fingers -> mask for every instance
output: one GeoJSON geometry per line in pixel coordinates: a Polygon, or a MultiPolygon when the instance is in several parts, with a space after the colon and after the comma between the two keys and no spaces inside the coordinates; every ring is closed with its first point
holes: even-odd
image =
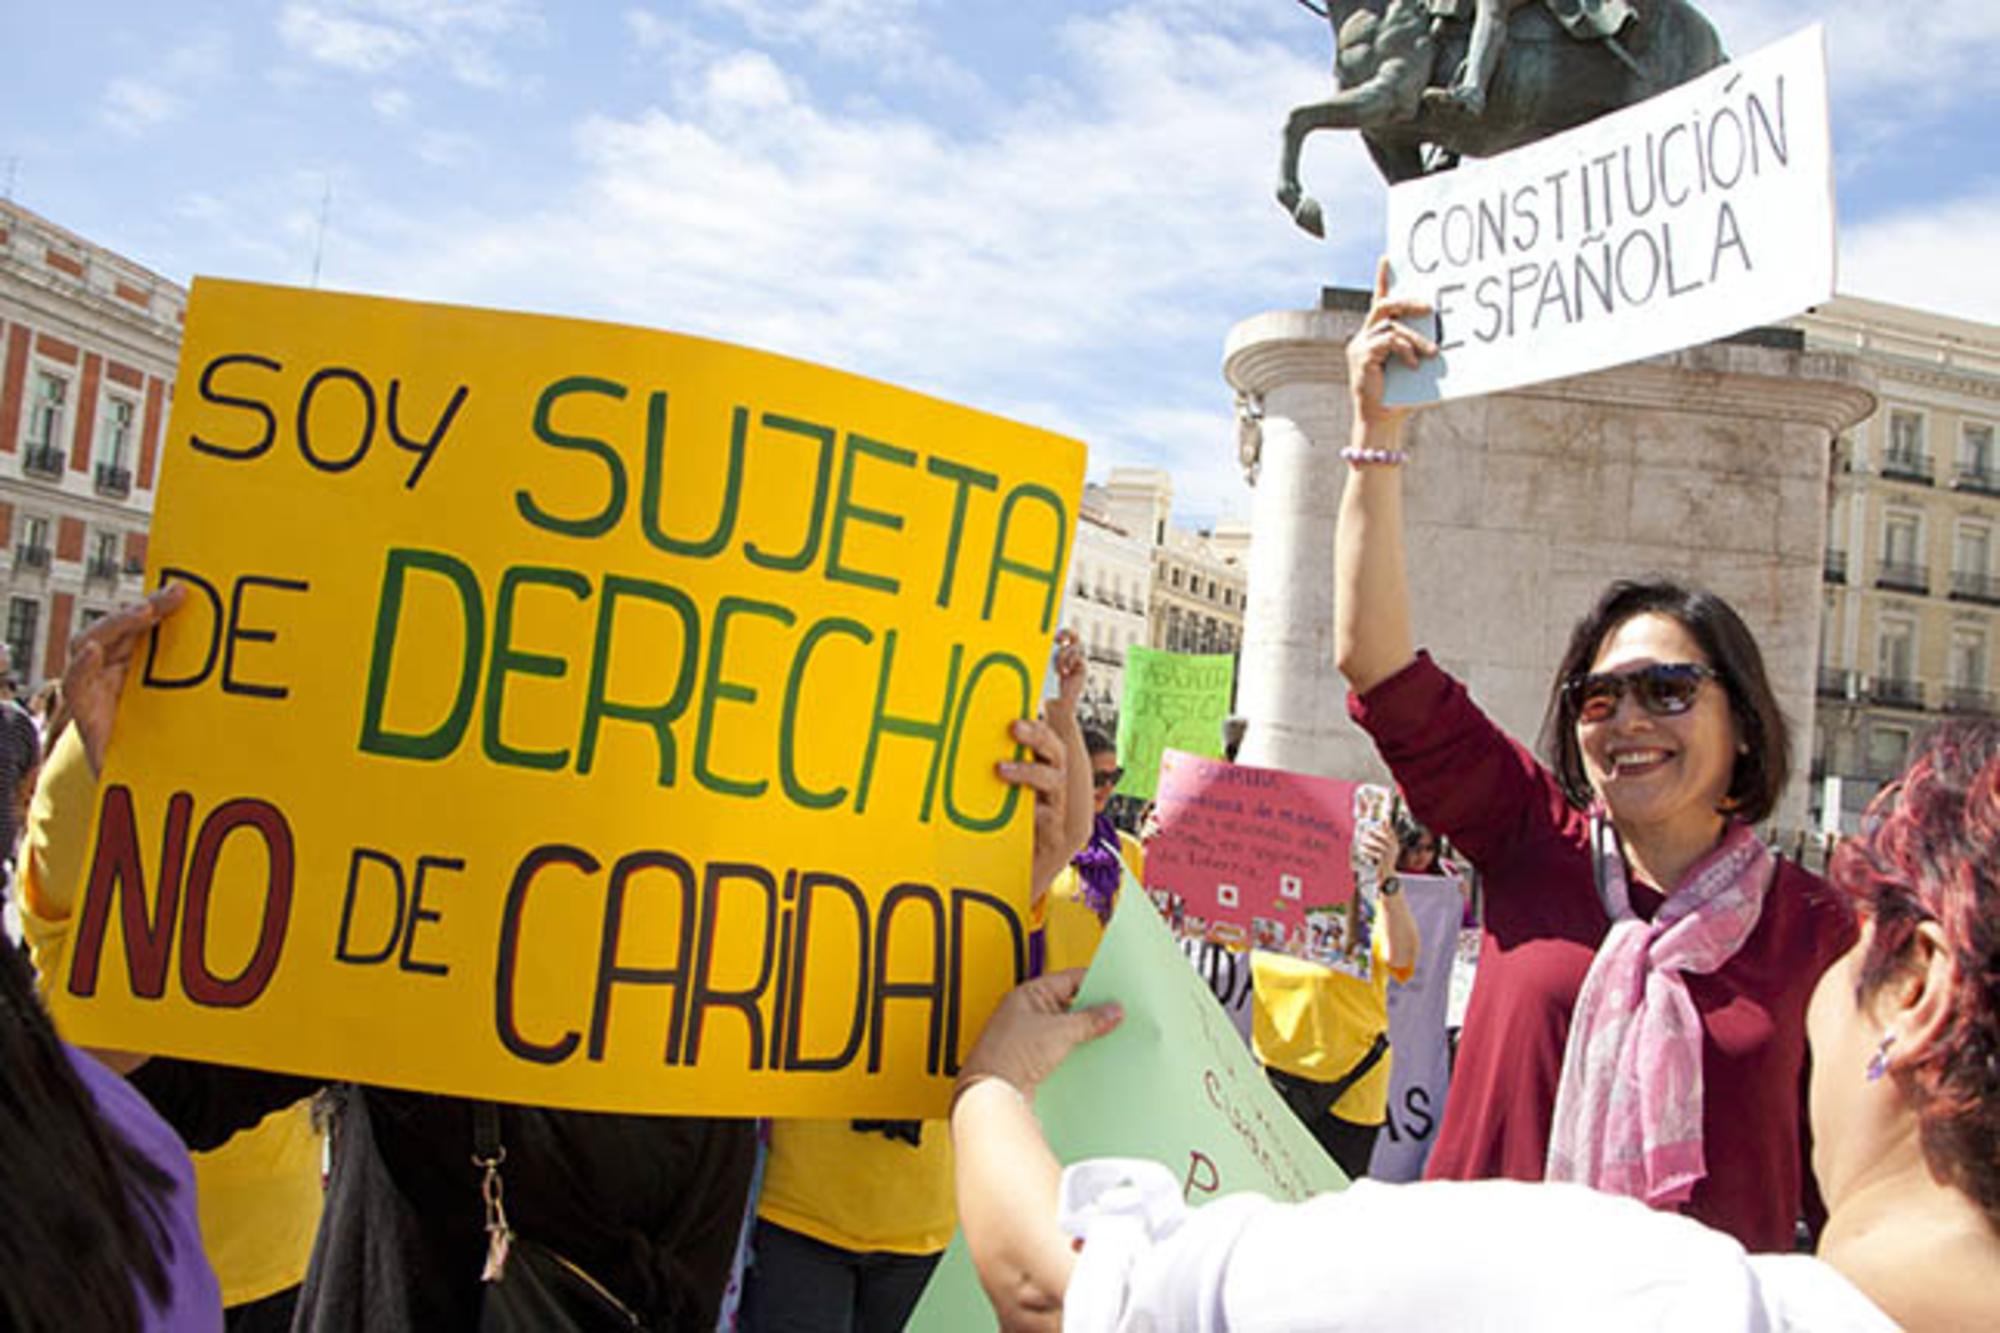
{"type": "Polygon", "coordinates": [[[1069,968],[1048,973],[1027,983],[1038,995],[1051,1001],[1057,1009],[1066,1009],[1071,1004],[1080,988],[1086,972],[1084,968],[1069,968]]]}
{"type": "Polygon", "coordinates": [[[96,622],[77,639],[72,647],[72,654],[81,654],[89,646],[99,646],[108,662],[122,661],[130,656],[140,636],[180,607],[188,596],[185,584],[175,583],[163,587],[144,599],[96,622]]]}
{"type": "Polygon", "coordinates": [[[1063,740],[1054,727],[1042,719],[1024,718],[1013,721],[1010,731],[1016,741],[1028,747],[1044,762],[1061,768],[1064,758],[1063,740]]]}
{"type": "Polygon", "coordinates": [[[1062,790],[1063,776],[1059,770],[1048,765],[1010,761],[1003,761],[997,765],[998,775],[1003,781],[1030,788],[1042,796],[1053,798],[1062,790]]]}
{"type": "Polygon", "coordinates": [[[1391,275],[1390,262],[1386,254],[1378,257],[1374,287],[1374,300],[1378,305],[1385,300],[1389,292],[1391,275]]]}

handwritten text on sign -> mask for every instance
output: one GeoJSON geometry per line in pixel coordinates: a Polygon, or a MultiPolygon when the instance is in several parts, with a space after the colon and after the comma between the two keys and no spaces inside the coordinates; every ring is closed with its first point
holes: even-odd
{"type": "Polygon", "coordinates": [[[1426,300],[1436,308],[1441,355],[1414,371],[1392,362],[1386,386],[1389,402],[1412,403],[1476,395],[1589,371],[1677,349],[1795,314],[1833,294],[1834,227],[1824,45],[1820,28],[1814,27],[1635,106],[1495,158],[1397,185],[1389,193],[1389,249],[1396,297],[1426,300]]]}
{"type": "Polygon", "coordinates": [[[1127,651],[1116,741],[1119,764],[1126,770],[1116,790],[1142,800],[1155,796],[1162,755],[1169,748],[1215,757],[1222,752],[1221,726],[1228,713],[1234,678],[1234,659],[1231,655],[1174,653],[1136,646],[1127,651]]]}
{"type": "Polygon", "coordinates": [[[995,778],[1009,720],[1029,713],[1058,602],[1084,453],[1078,444],[831,370],[728,346],[636,329],[203,280],[194,291],[154,533],[152,582],[184,582],[194,594],[141,659],[118,720],[62,1004],[72,1036],[91,1043],[542,1104],[669,1112],[939,1115],[959,1055],[1023,964],[1030,802],[995,778]]]}
{"type": "Polygon", "coordinates": [[[1357,783],[1229,763],[1169,750],[1163,759],[1158,803],[1159,832],[1148,844],[1146,884],[1175,932],[1235,947],[1265,949],[1330,965],[1349,952],[1356,879],[1350,857],[1356,817],[1357,783]]]}

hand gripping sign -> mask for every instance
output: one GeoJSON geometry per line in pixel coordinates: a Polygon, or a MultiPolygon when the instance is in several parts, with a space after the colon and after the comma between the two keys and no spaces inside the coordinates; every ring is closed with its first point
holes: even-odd
{"type": "Polygon", "coordinates": [[[1023,965],[1032,801],[994,776],[1011,719],[1029,715],[1060,599],[1084,456],[1080,444],[857,377],[718,343],[623,327],[202,280],[194,288],[151,545],[150,583],[184,582],[193,595],[136,661],[99,791],[57,1009],[79,1042],[470,1095],[608,1111],[939,1115],[960,1055],[1023,965]]]}

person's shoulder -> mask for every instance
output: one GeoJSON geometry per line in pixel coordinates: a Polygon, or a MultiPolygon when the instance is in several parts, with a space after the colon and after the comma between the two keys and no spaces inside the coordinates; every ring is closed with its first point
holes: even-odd
{"type": "Polygon", "coordinates": [[[1853,905],[1846,895],[1822,877],[1792,859],[1780,858],[1772,892],[1782,911],[1797,918],[1804,927],[1817,955],[1828,962],[1851,946],[1858,933],[1858,925],[1853,905]]]}

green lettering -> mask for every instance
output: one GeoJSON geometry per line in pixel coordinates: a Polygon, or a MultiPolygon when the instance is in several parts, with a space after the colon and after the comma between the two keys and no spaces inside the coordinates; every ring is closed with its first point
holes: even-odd
{"type": "Polygon", "coordinates": [[[613,381],[577,375],[550,384],[540,395],[534,411],[533,429],[537,439],[556,448],[584,452],[601,459],[608,473],[608,496],[602,511],[592,516],[573,519],[560,518],[542,509],[524,489],[516,493],[517,509],[528,522],[546,530],[573,537],[598,537],[611,530],[622,515],[628,483],[622,460],[611,444],[593,437],[555,431],[550,419],[555,401],[573,394],[588,393],[623,400],[628,390],[613,381]]]}
{"type": "Polygon", "coordinates": [[[838,786],[826,791],[812,791],[799,779],[796,767],[796,744],[798,708],[804,676],[812,654],[822,639],[838,633],[852,638],[865,646],[873,641],[873,633],[860,623],[849,619],[835,617],[816,621],[801,638],[788,678],[779,731],[779,767],[782,786],[787,796],[794,804],[807,809],[825,809],[838,805],[846,798],[847,788],[838,786]]]}
{"type": "Polygon", "coordinates": [[[753,564],[780,571],[795,572],[808,568],[817,558],[824,528],[836,432],[831,428],[784,416],[766,413],[760,422],[768,428],[809,437],[820,442],[812,504],[806,532],[799,550],[790,556],[775,556],[762,551],[755,542],[745,541],[744,553],[753,564]]]}
{"type": "Polygon", "coordinates": [[[937,606],[949,607],[951,592],[971,487],[992,491],[997,489],[999,476],[933,456],[927,462],[927,469],[932,475],[948,478],[957,483],[953,504],[951,525],[944,552],[944,563],[937,594],[937,606]]]}
{"type": "Polygon", "coordinates": [[[888,714],[885,709],[898,638],[897,630],[884,631],[884,649],[854,809],[858,813],[865,812],[881,738],[885,733],[930,742],[934,749],[919,814],[919,822],[928,822],[939,783],[939,773],[945,754],[948,727],[964,652],[963,644],[953,644],[942,703],[936,722],[888,714]]]}
{"type": "MultiPolygon", "coordinates": [[[[968,715],[980,681],[989,668],[998,667],[1009,671],[1018,685],[1018,705],[1010,705],[1009,716],[1024,717],[1031,713],[1033,683],[1026,666],[1012,654],[993,652],[982,658],[968,674],[955,716],[950,747],[945,766],[944,804],[947,817],[956,826],[972,832],[991,832],[1004,826],[1013,816],[1022,789],[1011,783],[1003,783],[1004,796],[996,814],[986,820],[967,814],[958,807],[954,797],[959,752],[968,715]]],[[[1013,754],[1018,758],[1022,753],[1022,747],[1016,742],[1013,754]]]]}
{"type": "Polygon", "coordinates": [[[899,591],[900,582],[891,576],[847,568],[842,563],[842,551],[848,519],[900,532],[904,523],[904,516],[853,504],[852,493],[857,457],[864,455],[905,467],[915,467],[916,454],[912,451],[848,432],[839,485],[832,518],[827,569],[828,581],[845,582],[894,594],[899,591]]]}
{"type": "Polygon", "coordinates": [[[359,749],[363,752],[407,759],[438,760],[452,753],[459,745],[472,713],[484,640],[482,597],[475,574],[461,562],[442,553],[395,547],[388,551],[372,650],[359,749]],[[391,732],[382,726],[383,706],[392,667],[396,632],[399,628],[406,575],[410,569],[425,570],[444,576],[458,593],[462,612],[463,643],[459,685],[450,714],[436,727],[427,733],[391,732]]]}
{"type": "Polygon", "coordinates": [[[796,622],[795,614],[781,605],[727,595],[719,601],[714,612],[698,727],[693,767],[696,780],[711,791],[752,798],[763,793],[769,785],[767,779],[739,780],[715,773],[708,761],[717,704],[724,699],[750,705],[759,697],[755,688],[723,678],[722,671],[730,621],[738,614],[762,616],[788,627],[796,622]]]}
{"type": "Polygon", "coordinates": [[[645,471],[641,513],[643,533],[652,545],[668,554],[709,559],[723,549],[733,531],[739,503],[748,412],[740,406],[734,410],[729,460],[720,509],[713,531],[698,540],[676,538],[665,533],[661,525],[660,510],[664,481],[668,394],[656,391],[649,397],[645,471]]]}
{"type": "Polygon", "coordinates": [[[699,616],[691,599],[681,590],[661,583],[609,574],[604,580],[592,654],[592,666],[577,751],[577,773],[587,776],[592,768],[601,722],[606,718],[650,726],[656,735],[659,754],[658,785],[673,786],[676,774],[676,749],[671,727],[684,711],[692,694],[699,643],[699,616]],[[609,701],[606,692],[612,654],[612,642],[618,604],[629,597],[672,608],[681,618],[683,641],[679,672],[667,701],[651,706],[609,701]]]}
{"type": "Polygon", "coordinates": [[[511,746],[501,736],[507,677],[512,673],[560,680],[567,672],[567,659],[545,654],[517,651],[512,646],[514,607],[520,589],[524,584],[557,588],[570,593],[579,601],[587,601],[591,594],[590,582],[580,574],[562,569],[515,565],[504,572],[496,596],[493,650],[489,660],[483,718],[482,749],[492,762],[520,767],[553,771],[562,769],[568,763],[568,750],[530,751],[511,746]]]}
{"type": "Polygon", "coordinates": [[[1050,630],[1060,592],[1070,526],[1065,504],[1054,492],[1038,484],[1028,483],[1015,488],[1003,501],[996,529],[994,550],[981,618],[991,619],[999,578],[1004,571],[1045,585],[1046,593],[1040,627],[1044,633],[1050,630]],[[1054,547],[1049,565],[1026,564],[1006,555],[1011,521],[1016,504],[1024,499],[1036,500],[1047,506],[1054,518],[1054,547]]]}

